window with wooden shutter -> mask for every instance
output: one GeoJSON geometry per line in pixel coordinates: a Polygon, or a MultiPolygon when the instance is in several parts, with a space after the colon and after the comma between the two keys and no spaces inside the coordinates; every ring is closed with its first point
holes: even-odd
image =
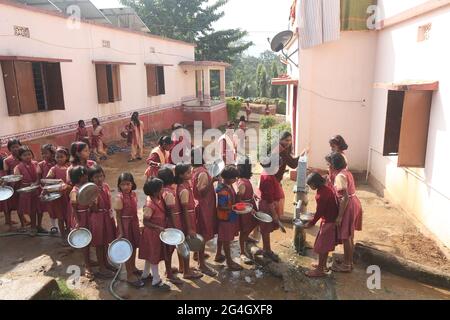
{"type": "Polygon", "coordinates": [[[18,95],[16,80],[14,68],[14,61],[1,61],[2,72],[3,76],[4,83],[6,96],[8,111],[8,116],[20,116],[20,106],[19,102],[18,95]]]}
{"type": "Polygon", "coordinates": [[[63,89],[62,81],[60,63],[44,63],[43,65],[47,102],[47,110],[64,110],[65,108],[63,89]]]}
{"type": "Polygon", "coordinates": [[[32,62],[24,61],[15,61],[14,65],[18,95],[19,99],[20,109],[21,114],[33,113],[38,111],[38,107],[35,88],[34,85],[34,79],[32,62]]]}
{"type": "Polygon", "coordinates": [[[113,101],[120,101],[121,99],[121,94],[120,75],[120,65],[112,65],[112,74],[111,72],[112,78],[112,85],[113,97],[113,101]]]}
{"type": "Polygon", "coordinates": [[[389,89],[388,94],[384,147],[383,154],[386,156],[398,155],[398,167],[408,167],[423,168],[425,167],[430,116],[433,92],[439,89],[439,82],[407,82],[398,84],[375,84],[375,88],[385,88],[389,89]]]}
{"type": "Polygon", "coordinates": [[[109,101],[108,87],[107,80],[107,65],[103,64],[97,64],[95,65],[96,73],[97,91],[98,97],[98,103],[101,104],[108,103],[109,101]]]}
{"type": "Polygon", "coordinates": [[[147,94],[149,97],[152,96],[157,96],[158,94],[157,75],[156,66],[154,65],[148,65],[146,66],[147,84],[147,94]]]}
{"type": "Polygon", "coordinates": [[[13,116],[41,111],[58,110],[65,110],[61,75],[60,62],[69,62],[72,60],[62,59],[50,59],[46,62],[45,58],[30,57],[0,56],[4,79],[6,98],[8,106],[8,115],[13,116]]]}
{"type": "Polygon", "coordinates": [[[157,66],[157,80],[158,94],[161,95],[165,94],[165,84],[164,67],[162,66],[157,66]]]}

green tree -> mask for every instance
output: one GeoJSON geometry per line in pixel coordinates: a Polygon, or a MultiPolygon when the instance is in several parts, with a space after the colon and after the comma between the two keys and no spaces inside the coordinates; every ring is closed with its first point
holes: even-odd
{"type": "Polygon", "coordinates": [[[220,10],[229,0],[218,0],[211,5],[208,0],[121,0],[121,3],[134,9],[143,21],[150,28],[150,33],[166,37],[185,41],[197,44],[196,53],[196,58],[204,60],[217,60],[233,63],[237,55],[249,48],[254,43],[242,41],[247,33],[239,29],[231,29],[216,31],[213,29],[212,24],[224,16],[224,12],[220,10]]]}
{"type": "MultiPolygon", "coordinates": [[[[274,61],[273,60],[271,68],[272,74],[272,78],[275,78],[279,76],[278,67],[276,62],[274,61]]],[[[279,98],[279,87],[275,85],[271,85],[271,98],[279,98]]]]}
{"type": "Polygon", "coordinates": [[[268,82],[266,69],[264,65],[263,64],[259,64],[257,70],[257,88],[258,96],[261,97],[267,97],[268,87],[268,82]]]}

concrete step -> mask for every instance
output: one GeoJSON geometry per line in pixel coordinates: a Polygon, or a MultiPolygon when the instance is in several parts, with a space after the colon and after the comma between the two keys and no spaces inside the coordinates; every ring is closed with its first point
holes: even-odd
{"type": "Polygon", "coordinates": [[[50,299],[52,293],[59,290],[58,285],[54,278],[49,277],[45,276],[41,276],[37,277],[29,277],[17,279],[4,278],[0,278],[0,300],[45,300],[50,299]]]}

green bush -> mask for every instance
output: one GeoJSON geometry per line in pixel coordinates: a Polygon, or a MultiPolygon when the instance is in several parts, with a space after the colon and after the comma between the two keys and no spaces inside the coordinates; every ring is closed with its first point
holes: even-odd
{"type": "Polygon", "coordinates": [[[292,133],[292,131],[290,123],[284,122],[282,123],[277,125],[273,128],[279,130],[280,134],[281,133],[285,131],[292,133]]]}
{"type": "Polygon", "coordinates": [[[262,116],[260,119],[260,125],[262,129],[268,129],[276,125],[276,118],[273,116],[262,116]]]}
{"type": "Polygon", "coordinates": [[[280,99],[278,102],[277,107],[277,114],[281,114],[286,115],[286,103],[285,101],[280,99]]]}
{"type": "Polygon", "coordinates": [[[231,99],[227,99],[226,104],[227,105],[228,119],[229,121],[233,121],[236,120],[238,114],[242,106],[242,102],[241,101],[237,99],[235,100],[231,99]]]}

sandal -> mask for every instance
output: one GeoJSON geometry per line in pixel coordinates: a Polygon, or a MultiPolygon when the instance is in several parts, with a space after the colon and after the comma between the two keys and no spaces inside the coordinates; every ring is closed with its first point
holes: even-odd
{"type": "Polygon", "coordinates": [[[272,251],[268,251],[270,252],[265,252],[264,251],[263,256],[270,259],[274,262],[279,263],[280,261],[280,260],[279,256],[272,251]]]}
{"type": "Polygon", "coordinates": [[[175,276],[174,276],[170,278],[167,278],[169,282],[170,281],[173,284],[178,285],[182,285],[184,282],[182,280],[175,276]]]}
{"type": "Polygon", "coordinates": [[[110,279],[114,278],[114,273],[113,273],[110,271],[101,271],[94,273],[94,275],[97,278],[104,280],[110,279]]]}
{"type": "Polygon", "coordinates": [[[240,258],[241,262],[247,265],[253,265],[254,263],[255,262],[246,255],[245,254],[241,254],[240,258]]]}
{"type": "Polygon", "coordinates": [[[135,161],[135,159],[129,159],[128,162],[130,163],[135,161]]]}
{"type": "Polygon", "coordinates": [[[49,233],[52,235],[58,234],[59,232],[58,228],[54,227],[51,228],[49,233]]]}
{"type": "MultiPolygon", "coordinates": [[[[312,263],[311,266],[312,268],[317,269],[318,269],[318,264],[316,263],[312,263]]],[[[325,267],[323,270],[325,273],[329,272],[331,269],[329,267],[325,267]]]]}
{"type": "Polygon", "coordinates": [[[156,289],[164,291],[168,291],[170,290],[170,286],[162,282],[164,281],[160,280],[158,283],[154,284],[152,284],[152,287],[156,289]]]}
{"type": "Polygon", "coordinates": [[[326,277],[327,275],[325,272],[318,269],[315,269],[307,271],[306,270],[305,275],[308,277],[313,278],[317,278],[326,277]]]}
{"type": "Polygon", "coordinates": [[[50,232],[42,227],[38,227],[37,229],[37,233],[46,234],[47,234],[50,232]]]}
{"type": "Polygon", "coordinates": [[[226,258],[224,255],[218,255],[220,256],[216,256],[214,260],[214,261],[218,263],[222,263],[225,262],[226,258]]]}
{"type": "Polygon", "coordinates": [[[140,161],[141,159],[142,161],[142,157],[137,157],[136,159],[140,161]]]}
{"type": "Polygon", "coordinates": [[[128,284],[136,288],[141,288],[145,286],[145,283],[140,279],[139,279],[135,281],[127,281],[128,284]]]}
{"type": "MultiPolygon", "coordinates": [[[[195,252],[193,256],[193,260],[195,261],[198,261],[199,256],[198,252],[195,252]]],[[[205,252],[204,255],[205,260],[211,257],[210,256],[209,254],[205,252]]]]}
{"type": "Polygon", "coordinates": [[[199,279],[203,277],[203,274],[195,272],[190,272],[192,273],[189,273],[183,276],[184,279],[190,280],[199,279]]]}
{"type": "Polygon", "coordinates": [[[239,271],[243,270],[243,267],[240,265],[234,262],[230,265],[227,265],[227,269],[230,271],[239,271]]]}
{"type": "Polygon", "coordinates": [[[352,271],[352,267],[353,266],[342,263],[344,264],[334,264],[331,268],[332,271],[340,273],[351,273],[352,271]]]}
{"type": "Polygon", "coordinates": [[[153,280],[153,276],[150,274],[149,276],[145,278],[141,278],[141,279],[144,283],[145,284],[149,283],[148,282],[153,280]]]}
{"type": "Polygon", "coordinates": [[[200,268],[199,271],[208,276],[213,277],[217,276],[218,273],[215,271],[207,267],[204,268],[200,268]]]}

